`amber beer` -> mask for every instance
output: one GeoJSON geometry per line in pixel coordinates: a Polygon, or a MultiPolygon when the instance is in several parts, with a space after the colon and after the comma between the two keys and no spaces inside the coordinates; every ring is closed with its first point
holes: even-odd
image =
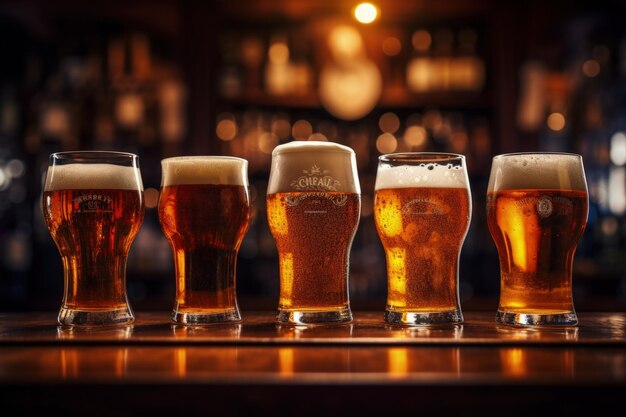
{"type": "Polygon", "coordinates": [[[279,313],[277,319],[279,323],[301,324],[331,322],[346,322],[352,319],[349,301],[348,286],[350,249],[360,219],[360,187],[357,174],[354,152],[348,147],[334,143],[310,141],[306,142],[294,142],[276,147],[272,155],[272,164],[267,199],[267,213],[270,229],[277,246],[279,257],[280,280],[279,313]]]}
{"type": "Polygon", "coordinates": [[[63,152],[51,155],[43,193],[43,210],[46,223],[62,257],[65,285],[62,305],[59,315],[59,323],[63,325],[82,325],[130,323],[135,319],[127,299],[125,279],[127,255],[142,222],[144,214],[143,199],[143,188],[136,155],[112,152],[63,152]]]}
{"type": "Polygon", "coordinates": [[[513,154],[496,156],[493,161],[487,197],[488,225],[499,254],[501,277],[501,290],[497,321],[510,324],[549,324],[570,325],[578,323],[572,299],[572,265],[577,244],[582,236],[586,224],[588,209],[588,196],[581,156],[572,154],[543,153],[539,154],[513,154]]]}
{"type": "Polygon", "coordinates": [[[463,321],[458,294],[458,272],[461,249],[468,230],[471,217],[471,199],[463,155],[435,153],[401,153],[380,156],[375,191],[374,213],[377,230],[386,254],[388,291],[385,319],[388,323],[411,324],[456,323],[463,321]]]}
{"type": "Polygon", "coordinates": [[[162,161],[162,189],[159,202],[159,217],[162,229],[171,246],[174,255],[176,279],[176,297],[172,320],[177,323],[204,323],[237,321],[241,319],[236,296],[236,263],[238,252],[248,227],[250,211],[247,174],[247,161],[241,158],[209,156],[167,158],[162,161]]]}

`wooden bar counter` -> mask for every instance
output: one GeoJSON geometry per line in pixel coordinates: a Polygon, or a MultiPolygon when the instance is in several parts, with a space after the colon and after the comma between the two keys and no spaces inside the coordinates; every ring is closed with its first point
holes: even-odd
{"type": "Polygon", "coordinates": [[[308,327],[277,326],[274,312],[245,312],[242,324],[189,327],[170,325],[168,313],[139,313],[134,326],[91,329],[57,327],[54,313],[22,314],[0,314],[0,409],[12,411],[4,416],[32,414],[108,416],[239,415],[380,415],[536,415],[550,412],[559,415],[588,414],[588,410],[605,410],[624,415],[626,391],[626,313],[579,313],[580,325],[572,328],[520,328],[496,325],[493,314],[465,312],[465,324],[449,327],[399,327],[384,325],[381,312],[356,312],[352,324],[308,327]]]}

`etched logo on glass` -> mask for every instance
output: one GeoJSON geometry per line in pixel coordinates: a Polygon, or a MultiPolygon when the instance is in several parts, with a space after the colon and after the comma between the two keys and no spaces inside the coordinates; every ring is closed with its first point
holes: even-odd
{"type": "Polygon", "coordinates": [[[310,170],[303,170],[303,175],[291,182],[291,187],[299,191],[316,190],[321,190],[336,191],[342,185],[337,179],[329,175],[329,171],[321,168],[317,165],[313,165],[310,170]]]}
{"type": "Polygon", "coordinates": [[[442,215],[446,213],[445,207],[439,200],[428,198],[416,198],[406,203],[402,208],[402,213],[405,215],[442,215]]]}
{"type": "Polygon", "coordinates": [[[538,200],[537,205],[537,212],[541,218],[546,218],[550,216],[552,214],[553,210],[553,204],[551,198],[547,196],[543,196],[538,200]]]}
{"type": "Polygon", "coordinates": [[[112,212],[111,208],[112,198],[108,196],[99,194],[85,194],[73,198],[74,204],[78,212],[84,213],[95,212],[112,212]]]}
{"type": "Polygon", "coordinates": [[[290,207],[296,206],[306,199],[326,199],[331,201],[334,205],[339,206],[343,206],[347,203],[348,198],[347,194],[331,194],[320,192],[308,192],[303,194],[291,195],[286,196],[285,201],[286,205],[290,207]]]}

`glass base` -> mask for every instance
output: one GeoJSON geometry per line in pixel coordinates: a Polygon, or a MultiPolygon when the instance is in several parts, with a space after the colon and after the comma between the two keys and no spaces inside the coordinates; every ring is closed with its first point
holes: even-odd
{"type": "Polygon", "coordinates": [[[496,314],[496,322],[502,324],[524,326],[574,326],[578,324],[577,316],[575,312],[552,313],[548,314],[536,314],[528,313],[510,312],[498,310],[496,314]]]}
{"type": "Polygon", "coordinates": [[[387,309],[385,312],[384,318],[385,322],[390,324],[413,325],[426,325],[449,324],[457,324],[463,322],[463,316],[460,309],[442,312],[404,312],[387,309]]]}
{"type": "Polygon", "coordinates": [[[62,326],[95,326],[118,325],[126,325],[134,322],[134,315],[129,305],[127,308],[111,310],[81,310],[62,307],[58,316],[58,323],[62,326]]]}
{"type": "Polygon", "coordinates": [[[196,325],[220,323],[237,322],[241,321],[240,309],[236,308],[222,311],[200,312],[182,312],[175,309],[172,313],[172,322],[179,324],[185,324],[196,325]]]}
{"type": "Polygon", "coordinates": [[[341,323],[352,322],[352,315],[350,307],[346,306],[338,309],[329,311],[301,310],[292,310],[280,309],[276,319],[278,323],[285,324],[301,325],[314,324],[341,323]]]}

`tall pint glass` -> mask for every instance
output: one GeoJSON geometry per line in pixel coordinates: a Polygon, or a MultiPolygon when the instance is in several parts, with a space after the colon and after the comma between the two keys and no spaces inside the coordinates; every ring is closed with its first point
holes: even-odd
{"type": "Polygon", "coordinates": [[[376,227],[386,254],[388,291],[385,321],[394,324],[424,325],[440,323],[459,323],[463,321],[458,294],[458,272],[461,249],[470,224],[472,207],[470,190],[464,156],[456,154],[419,152],[380,155],[376,179],[374,210],[376,227]]]}
{"type": "Polygon", "coordinates": [[[500,301],[496,319],[498,323],[521,325],[576,325],[577,320],[572,297],[572,269],[575,250],[586,225],[588,210],[588,194],[581,155],[560,153],[519,153],[500,155],[493,158],[487,196],[488,225],[499,255],[501,279],[500,301]]]}
{"type": "Polygon", "coordinates": [[[294,142],[277,146],[273,152],[267,199],[267,213],[269,225],[278,249],[280,276],[280,294],[277,321],[281,323],[298,324],[337,322],[347,322],[352,320],[348,290],[349,262],[350,249],[359,223],[361,203],[354,151],[350,147],[328,142],[309,141],[305,142],[294,142]]]}
{"type": "Polygon", "coordinates": [[[162,164],[162,186],[158,209],[161,226],[174,254],[176,281],[176,298],[172,316],[172,322],[184,324],[196,324],[240,321],[241,317],[236,295],[236,264],[238,252],[248,227],[250,211],[247,170],[248,162],[241,158],[218,156],[186,156],[163,159],[162,164]]]}
{"type": "Polygon", "coordinates": [[[137,156],[129,153],[90,151],[56,153],[51,155],[45,181],[43,197],[43,208],[45,220],[62,258],[64,273],[64,294],[58,320],[61,325],[91,325],[132,323],[134,317],[126,296],[126,264],[128,252],[144,217],[143,188],[137,156]]]}

